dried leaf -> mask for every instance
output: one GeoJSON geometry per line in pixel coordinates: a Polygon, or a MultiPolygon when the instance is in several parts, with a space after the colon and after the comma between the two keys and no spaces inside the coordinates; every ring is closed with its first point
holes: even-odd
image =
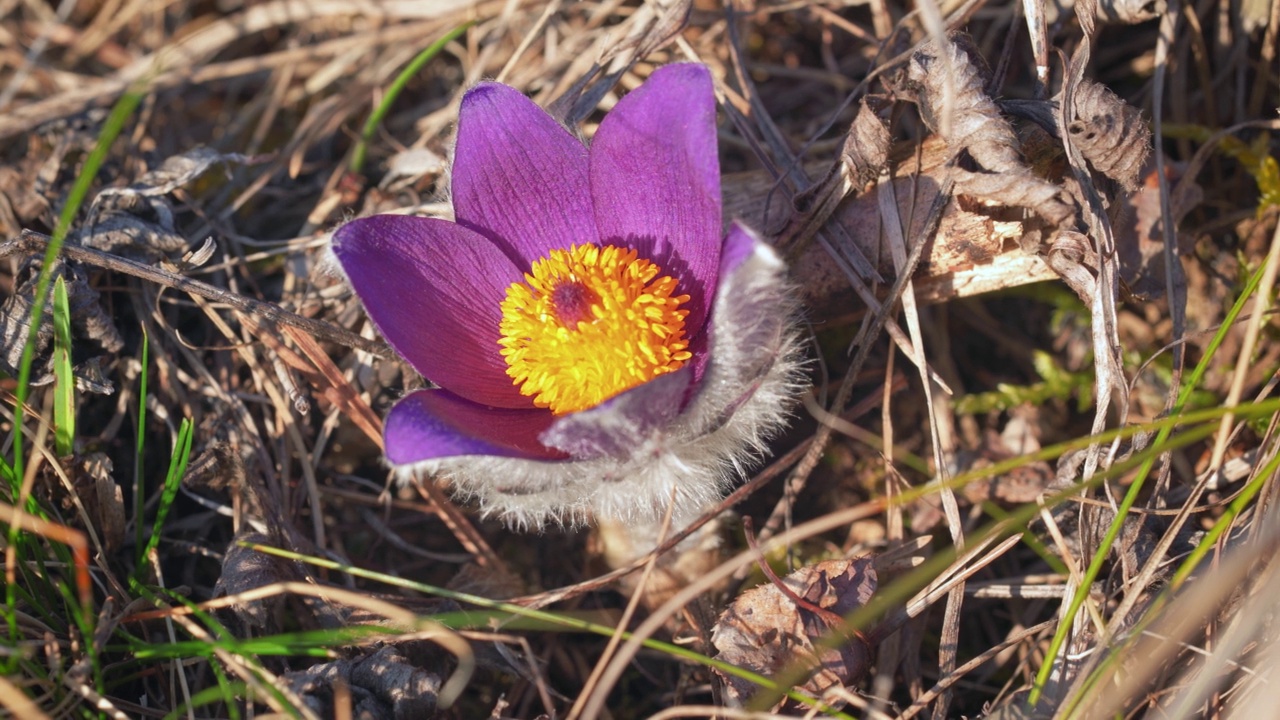
{"type": "MultiPolygon", "coordinates": [[[[853,635],[841,646],[832,650],[819,650],[813,644],[834,629],[826,615],[844,616],[865,605],[876,589],[876,574],[870,558],[824,561],[795,571],[781,580],[792,592],[826,613],[816,613],[801,606],[775,585],[765,584],[742,593],[723,613],[712,632],[712,642],[718,651],[717,658],[765,676],[771,676],[797,663],[808,664],[814,671],[804,688],[819,696],[826,688],[854,683],[868,670],[871,650],[861,635],[853,635]]],[[[722,673],[728,699],[735,704],[744,703],[755,691],[754,684],[722,673]]]]}
{"type": "MultiPolygon", "coordinates": [[[[74,339],[94,341],[110,354],[123,349],[124,343],[110,316],[100,306],[98,293],[88,283],[87,275],[79,265],[59,260],[53,274],[56,279],[59,275],[66,281],[74,339]]],[[[40,259],[30,258],[21,267],[15,281],[15,290],[0,305],[0,343],[4,344],[0,357],[0,370],[16,377],[30,330],[30,319],[42,263],[40,259]]],[[[50,296],[46,300],[41,326],[35,336],[35,361],[33,365],[33,385],[42,385],[52,381],[49,348],[52,336],[51,295],[53,283],[49,283],[50,296]]],[[[96,392],[113,390],[109,382],[104,382],[93,366],[81,364],[77,369],[78,388],[96,392]]]]}
{"type": "MultiPolygon", "coordinates": [[[[1012,506],[1033,502],[1045,492],[1054,478],[1054,471],[1046,461],[1029,460],[1022,465],[994,478],[981,480],[964,485],[963,494],[973,505],[993,500],[1012,506]]],[[[1026,405],[1011,410],[1009,420],[999,434],[989,429],[984,436],[979,459],[970,469],[989,466],[994,463],[1035,453],[1042,449],[1037,435],[1040,431],[1031,420],[1039,414],[1040,409],[1034,406],[1026,405]]]]}
{"type": "Polygon", "coordinates": [[[27,136],[24,143],[13,143],[5,150],[26,145],[26,153],[22,158],[7,157],[5,167],[0,168],[0,236],[12,236],[33,225],[53,226],[57,221],[54,208],[62,205],[76,176],[77,156],[90,152],[95,145],[106,110],[95,109],[46,124],[27,136]]]}
{"type": "Polygon", "coordinates": [[[215,165],[233,162],[248,164],[260,162],[260,158],[233,153],[223,154],[204,147],[197,147],[166,159],[158,168],[148,172],[126,187],[104,189],[98,193],[88,213],[90,220],[71,234],[69,240],[83,246],[125,256],[139,256],[152,261],[186,249],[189,243],[175,231],[172,205],[165,196],[199,178],[215,165]],[[154,221],[144,217],[144,213],[154,215],[154,221]]]}
{"type": "Polygon", "coordinates": [[[444,159],[428,148],[410,148],[397,153],[386,161],[386,173],[377,188],[386,192],[395,192],[406,187],[419,185],[422,180],[437,178],[447,170],[447,164],[444,159]]]}
{"type": "Polygon", "coordinates": [[[210,406],[204,414],[195,436],[200,444],[193,451],[182,481],[185,489],[201,491],[225,491],[239,496],[244,512],[252,516],[262,516],[262,504],[259,499],[255,483],[250,481],[250,474],[260,475],[259,457],[254,446],[262,440],[245,432],[237,421],[238,413],[231,404],[220,398],[212,398],[207,401],[210,406]]]}
{"type": "Polygon", "coordinates": [[[1130,24],[1137,24],[1153,20],[1165,12],[1166,0],[1099,0],[1097,10],[1099,17],[1109,23],[1130,24]]]}
{"type": "Polygon", "coordinates": [[[223,154],[206,147],[195,147],[183,153],[167,158],[160,167],[147,173],[126,188],[103,190],[98,196],[131,194],[146,197],[156,197],[167,194],[196,180],[216,164],[232,163],[251,164],[261,161],[261,158],[234,153],[223,154]]]}
{"type": "MultiPolygon", "coordinates": [[[[36,192],[34,185],[24,174],[22,169],[6,165],[0,168],[0,235],[7,236],[16,235],[24,226],[49,212],[49,202],[36,192]]],[[[27,170],[33,174],[34,170],[27,170]]]]}
{"type": "Polygon", "coordinates": [[[300,696],[308,707],[320,717],[335,717],[334,686],[340,683],[350,692],[350,716],[367,720],[412,720],[434,717],[442,681],[441,676],[411,664],[396,647],[385,646],[370,655],[353,659],[344,658],[332,662],[315,665],[305,670],[282,674],[281,679],[295,695],[300,696]]]}
{"type": "MultiPolygon", "coordinates": [[[[77,454],[61,460],[61,464],[84,511],[90,526],[108,552],[118,549],[123,545],[126,524],[124,503],[121,489],[112,478],[113,466],[108,456],[102,453],[95,452],[82,455],[77,454]]],[[[74,501],[61,490],[64,486],[51,476],[40,484],[47,490],[46,497],[54,503],[68,509],[74,506],[74,501]]]]}
{"type": "Polygon", "coordinates": [[[1091,305],[1097,287],[1096,276],[1098,264],[1097,255],[1087,236],[1074,231],[1064,231],[1055,235],[1046,253],[1046,261],[1050,266],[1082,300],[1087,305],[1091,305]]]}
{"type": "Polygon", "coordinates": [[[135,214],[150,208],[167,207],[167,202],[162,199],[156,199],[148,205],[137,204],[132,196],[122,196],[118,202],[104,202],[95,206],[95,213],[92,220],[70,234],[67,241],[104,252],[152,263],[176,253],[186,251],[189,245],[186,239],[172,230],[135,214]]]}
{"type": "Polygon", "coordinates": [[[956,193],[1004,205],[1026,207],[1054,226],[1061,226],[1074,217],[1075,209],[1057,186],[1036,176],[1023,162],[1017,138],[1011,126],[1000,114],[997,106],[985,92],[982,74],[966,52],[952,39],[940,44],[931,41],[911,57],[902,86],[907,93],[914,96],[926,124],[944,139],[956,159],[953,175],[956,193]],[[949,83],[946,74],[950,67],[949,83]]]}
{"type": "Polygon", "coordinates": [[[1120,183],[1125,190],[1132,192],[1138,188],[1138,178],[1151,149],[1151,132],[1140,110],[1127,104],[1105,86],[1089,80],[1083,80],[1076,87],[1072,96],[1075,120],[1069,123],[1066,132],[1088,162],[1095,170],[1120,183]]]}
{"type": "Polygon", "coordinates": [[[864,99],[851,125],[850,131],[842,145],[841,156],[843,171],[853,188],[860,188],[876,179],[886,162],[890,141],[890,137],[884,122],[870,104],[870,99],[864,99]]]}
{"type": "MultiPolygon", "coordinates": [[[[222,570],[214,589],[214,597],[231,596],[271,584],[302,579],[299,573],[289,561],[243,546],[242,543],[271,545],[271,541],[266,536],[249,531],[240,535],[232,542],[223,560],[222,570]]],[[[263,630],[277,629],[284,626],[278,618],[284,607],[294,599],[286,595],[272,595],[265,598],[232,605],[231,610],[240,621],[248,627],[263,630]]]]}
{"type": "Polygon", "coordinates": [[[93,518],[105,549],[109,552],[120,547],[123,543],[126,523],[122,490],[112,477],[113,464],[106,454],[95,452],[79,458],[79,466],[83,472],[83,477],[92,483],[92,491],[85,494],[91,499],[93,518]]]}

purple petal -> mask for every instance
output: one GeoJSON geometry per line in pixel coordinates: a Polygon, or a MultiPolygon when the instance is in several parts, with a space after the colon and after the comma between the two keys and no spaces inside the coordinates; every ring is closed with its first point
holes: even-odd
{"type": "Polygon", "coordinates": [[[719,278],[725,278],[735,271],[737,267],[754,253],[757,242],[760,242],[753,232],[737,221],[733,221],[722,243],[719,270],[719,278]]]}
{"type": "MultiPolygon", "coordinates": [[[[758,241],[753,233],[735,220],[722,243],[718,273],[718,282],[722,284],[731,279],[734,271],[751,256],[758,241]]],[[[707,331],[697,336],[691,344],[693,356],[688,366],[693,374],[691,391],[695,390],[700,384],[710,356],[706,346],[712,341],[709,322],[707,331]]],[[[709,319],[718,310],[713,307],[709,319]]]]}
{"type": "Polygon", "coordinates": [[[722,233],[720,184],[716,131],[716,106],[710,74],[703,65],[679,64],[657,69],[645,83],[624,97],[602,121],[591,146],[591,191],[602,242],[626,242],[680,281],[679,290],[691,296],[686,327],[689,337],[700,335],[714,291],[722,233]]]}
{"type": "Polygon", "coordinates": [[[588,151],[582,143],[534,103],[512,87],[494,83],[483,83],[468,91],[462,100],[452,175],[452,197],[457,221],[492,238],[523,271],[553,248],[567,248],[572,244],[595,243],[599,241],[588,185],[588,151]]]}
{"type": "Polygon", "coordinates": [[[557,418],[539,438],[545,445],[565,451],[576,460],[608,457],[627,460],[638,452],[655,431],[667,425],[679,412],[693,375],[688,366],[678,371],[661,375],[646,383],[618,395],[593,408],[557,418]]]}
{"type": "Polygon", "coordinates": [[[396,351],[426,378],[471,401],[499,407],[528,408],[533,404],[516,389],[499,352],[500,304],[510,283],[522,280],[522,273],[487,238],[452,223],[436,219],[387,215],[352,220],[335,233],[332,248],[375,325],[396,351]]]}
{"type": "Polygon", "coordinates": [[[536,409],[524,410],[488,407],[471,402],[443,390],[420,390],[405,397],[393,407],[387,418],[384,431],[386,456],[391,463],[400,465],[453,456],[480,455],[540,459],[558,459],[564,456],[543,446],[536,437],[550,424],[552,416],[548,411],[536,409]]]}

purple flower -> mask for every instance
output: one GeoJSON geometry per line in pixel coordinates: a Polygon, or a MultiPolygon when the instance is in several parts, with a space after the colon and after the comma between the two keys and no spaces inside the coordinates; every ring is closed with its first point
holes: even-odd
{"type": "Polygon", "coordinates": [[[680,510],[694,514],[720,495],[744,462],[759,457],[764,439],[781,427],[802,379],[782,263],[768,247],[737,223],[723,235],[713,89],[709,72],[698,64],[667,65],[622,99],[601,123],[589,147],[514,88],[485,82],[467,92],[462,102],[451,180],[455,220],[384,215],[354,220],[335,232],[332,249],[372,320],[397,353],[440,388],[416,391],[400,401],[385,420],[386,457],[405,477],[431,473],[515,525],[540,525],[549,520],[577,523],[594,514],[618,518],[659,517],[674,497],[680,510]]]}

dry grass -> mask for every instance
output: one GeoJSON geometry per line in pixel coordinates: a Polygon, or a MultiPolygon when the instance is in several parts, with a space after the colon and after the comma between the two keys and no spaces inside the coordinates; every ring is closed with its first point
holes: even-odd
{"type": "MultiPolygon", "coordinates": [[[[589,531],[521,535],[474,517],[436,488],[388,488],[378,419],[418,378],[383,348],[347,287],[323,268],[326,232],[347,218],[384,211],[447,215],[447,164],[460,95],[478,79],[500,78],[592,133],[603,111],[662,63],[695,60],[711,67],[722,106],[721,151],[727,210],[769,230],[834,161],[862,94],[878,92],[938,13],[1004,75],[997,98],[1031,98],[1036,74],[1018,2],[911,7],[880,1],[694,2],[686,20],[681,2],[471,0],[204,3],[119,0],[79,3],[0,0],[0,238],[51,232],[112,105],[131,90],[141,97],[70,228],[72,240],[160,271],[152,277],[90,255],[76,256],[82,290],[72,292],[73,359],[82,378],[73,454],[56,457],[50,387],[31,388],[23,421],[24,474],[6,483],[6,608],[0,705],[19,717],[240,717],[266,711],[305,716],[581,717],[759,717],[724,708],[716,674],[672,645],[620,646],[571,622],[617,625],[625,608],[589,531]],[[411,79],[372,138],[362,167],[350,163],[361,128],[399,73],[427,44],[469,21],[474,23],[411,79]],[[147,173],[200,145],[227,156],[156,194],[96,193],[166,179],[147,173]],[[490,625],[457,615],[475,595],[553,613],[490,625]],[[185,472],[169,466],[185,418],[194,438],[185,472]],[[94,357],[113,393],[88,388],[94,357]],[[252,542],[297,554],[283,560],[243,545],[252,542]],[[211,256],[183,263],[209,237],[211,256]],[[578,96],[597,62],[605,71],[578,96]]],[[[1102,26],[1087,73],[1161,122],[1184,268],[1166,289],[1162,244],[1144,239],[1138,254],[1162,261],[1132,273],[1112,319],[1124,389],[1097,415],[1090,309],[1043,265],[1016,249],[1023,219],[958,202],[945,215],[896,314],[874,312],[896,276],[885,245],[883,284],[856,295],[837,261],[853,242],[873,257],[888,240],[859,238],[887,209],[875,191],[845,205],[814,243],[787,248],[813,333],[815,391],[768,465],[731,500],[733,512],[754,518],[780,570],[834,557],[875,557],[878,599],[850,618],[870,641],[874,662],[826,700],[865,717],[976,716],[993,707],[1013,715],[1043,667],[1053,669],[1038,712],[1087,717],[1270,716],[1276,672],[1275,404],[1269,404],[1280,353],[1269,305],[1279,250],[1280,175],[1275,168],[1279,2],[1232,3],[1177,4],[1164,21],[1102,26]],[[1100,571],[1055,658],[1045,655],[1090,564],[1100,571]],[[1153,444],[1131,430],[1155,430],[1186,383],[1187,414],[1153,444]],[[1125,521],[1114,524],[1115,508],[1137,478],[1147,479],[1125,521]],[[900,347],[922,346],[933,380],[928,385],[900,347]],[[1223,325],[1251,275],[1262,289],[1223,325]],[[1178,22],[1171,44],[1158,42],[1160,22],[1178,22]],[[1091,431],[1129,428],[1091,447],[1091,431]],[[1197,547],[1208,554],[1196,568],[1180,569],[1197,547]],[[1092,476],[1083,498],[1063,495],[1092,476]],[[1179,207],[1179,189],[1203,196],[1179,207]]],[[[721,570],[629,623],[637,634],[711,657],[710,624],[760,576],[736,525],[721,570]]],[[[900,178],[936,177],[946,153],[904,102],[890,124],[900,178]]],[[[32,271],[14,244],[0,266],[4,355],[17,368],[32,271]]],[[[13,466],[17,370],[0,378],[4,467],[13,466]]],[[[1069,52],[1080,45],[1080,30],[1068,15],[1054,43],[1069,52]]],[[[51,353],[42,344],[31,377],[51,373],[51,353]]]]}

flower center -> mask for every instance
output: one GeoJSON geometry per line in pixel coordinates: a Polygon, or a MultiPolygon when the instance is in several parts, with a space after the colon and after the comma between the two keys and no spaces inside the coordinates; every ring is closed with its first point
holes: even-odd
{"type": "Polygon", "coordinates": [[[670,276],[658,277],[662,269],[631,250],[608,245],[601,247],[589,244],[554,250],[533,264],[523,283],[512,283],[501,306],[500,349],[508,365],[507,373],[525,396],[534,396],[534,404],[558,415],[588,409],[624,391],[682,367],[691,357],[684,334],[684,321],[690,311],[678,308],[689,300],[689,295],[674,295],[678,282],[670,276]]]}

